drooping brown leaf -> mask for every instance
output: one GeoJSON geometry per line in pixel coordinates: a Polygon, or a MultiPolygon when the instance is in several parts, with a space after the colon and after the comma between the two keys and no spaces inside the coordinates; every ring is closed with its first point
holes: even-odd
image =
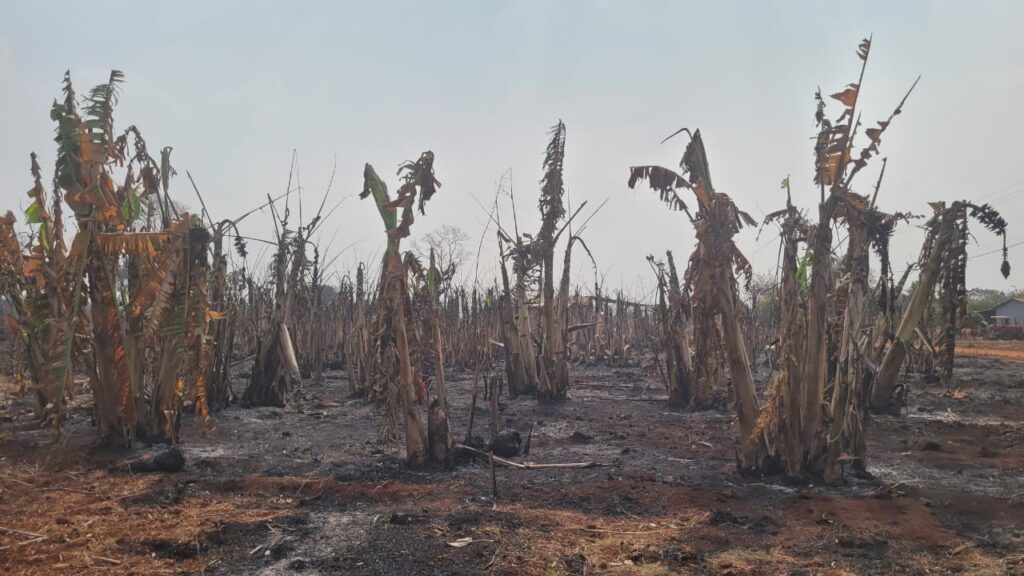
{"type": "Polygon", "coordinates": [[[866,61],[869,55],[871,44],[871,39],[867,38],[862,40],[858,47],[857,54],[862,61],[866,61]]]}
{"type": "Polygon", "coordinates": [[[399,168],[397,173],[402,176],[406,185],[419,187],[419,212],[425,215],[425,205],[442,185],[435,177],[433,168],[434,156],[433,152],[428,150],[422,153],[417,161],[403,163],[399,168]]]}
{"type": "Polygon", "coordinates": [[[832,94],[831,98],[840,101],[846,108],[853,108],[857,100],[859,92],[859,85],[855,83],[851,83],[841,92],[832,94]]]}
{"type": "Polygon", "coordinates": [[[742,228],[742,224],[749,226],[756,226],[757,224],[755,220],[746,212],[738,209],[736,211],[738,218],[738,223],[742,228]]]}
{"type": "Polygon", "coordinates": [[[144,335],[150,339],[157,334],[165,312],[169,308],[174,286],[179,274],[179,269],[184,259],[183,245],[185,236],[188,232],[188,223],[184,218],[175,223],[172,231],[167,233],[168,237],[175,239],[173,243],[165,242],[156,264],[141,281],[141,286],[128,306],[128,310],[132,317],[136,318],[145,315],[144,335]]]}
{"type": "Polygon", "coordinates": [[[630,177],[628,183],[629,189],[634,189],[638,181],[645,180],[651,188],[659,192],[660,199],[668,205],[670,209],[678,211],[686,211],[687,207],[675,191],[680,188],[692,188],[691,184],[684,178],[672,170],[658,166],[639,166],[630,168],[630,177]]]}
{"type": "Polygon", "coordinates": [[[172,233],[166,232],[144,232],[130,233],[126,232],[97,234],[96,239],[97,245],[105,256],[115,256],[120,254],[137,255],[152,257],[162,250],[174,237],[172,233]]]}

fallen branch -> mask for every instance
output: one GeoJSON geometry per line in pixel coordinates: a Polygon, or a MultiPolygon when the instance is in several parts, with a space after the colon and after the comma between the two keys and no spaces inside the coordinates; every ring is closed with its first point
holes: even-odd
{"type": "Polygon", "coordinates": [[[531,463],[533,462],[520,463],[495,456],[491,453],[461,444],[456,444],[456,448],[465,450],[475,455],[489,460],[493,458],[493,462],[507,467],[518,469],[556,469],[563,468],[578,469],[598,467],[611,466],[610,464],[591,462],[563,463],[531,463]]]}
{"type": "Polygon", "coordinates": [[[604,533],[622,535],[638,535],[672,531],[672,528],[658,529],[643,531],[621,531],[600,529],[584,528],[579,528],[580,530],[593,533],[604,533]]]}
{"type": "Polygon", "coordinates": [[[23,531],[2,526],[0,526],[0,531],[21,535],[29,537],[35,538],[46,537],[42,534],[31,532],[23,531]]]}
{"type": "Polygon", "coordinates": [[[5,550],[9,549],[13,547],[19,547],[34,543],[43,541],[48,539],[48,537],[44,535],[39,537],[23,541],[10,545],[0,546],[0,550],[5,550]]]}
{"type": "Polygon", "coordinates": [[[13,477],[4,476],[0,478],[1,479],[7,481],[11,481],[16,482],[29,487],[35,487],[35,485],[30,483],[13,477]]]}

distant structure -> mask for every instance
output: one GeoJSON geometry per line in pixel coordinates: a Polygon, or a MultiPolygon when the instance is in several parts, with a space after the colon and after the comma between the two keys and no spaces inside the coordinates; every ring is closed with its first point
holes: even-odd
{"type": "Polygon", "coordinates": [[[995,327],[1000,326],[1020,326],[1024,327],[1024,297],[1015,297],[1009,299],[993,308],[985,313],[989,320],[990,325],[995,327]]]}

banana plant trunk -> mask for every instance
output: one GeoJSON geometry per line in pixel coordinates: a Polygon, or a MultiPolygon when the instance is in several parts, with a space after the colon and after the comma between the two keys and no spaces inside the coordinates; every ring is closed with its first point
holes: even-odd
{"type": "Polygon", "coordinates": [[[765,409],[760,417],[758,425],[763,431],[765,452],[758,465],[763,471],[781,467],[789,477],[800,478],[803,470],[804,452],[801,444],[800,413],[802,390],[799,382],[800,374],[800,361],[798,352],[804,347],[804,312],[801,305],[800,288],[798,277],[798,241],[795,223],[796,211],[791,207],[782,229],[783,248],[781,274],[779,345],[777,373],[770,385],[765,409]]]}
{"type": "Polygon", "coordinates": [[[563,377],[558,363],[561,352],[557,349],[560,338],[558,333],[559,323],[556,317],[556,308],[553,269],[553,246],[546,242],[543,252],[543,271],[541,361],[538,394],[539,400],[551,402],[565,399],[568,387],[567,378],[563,377]]]}
{"type": "Polygon", "coordinates": [[[499,239],[500,260],[499,264],[502,278],[502,290],[499,300],[499,308],[501,324],[501,333],[505,359],[506,379],[508,383],[508,391],[511,399],[534,390],[527,367],[527,361],[534,363],[534,359],[526,356],[516,316],[516,311],[507,268],[505,260],[506,256],[503,246],[499,239]]]}
{"type": "Polygon", "coordinates": [[[667,293],[663,297],[668,301],[663,303],[664,345],[666,357],[666,369],[669,387],[669,406],[692,408],[693,380],[690,352],[685,321],[686,312],[685,308],[686,302],[681,291],[677,271],[671,251],[667,251],[668,273],[667,293]]]}
{"type": "Polygon", "coordinates": [[[728,359],[735,407],[740,427],[741,439],[740,467],[745,469],[753,465],[757,457],[760,440],[754,433],[759,410],[750,364],[736,303],[737,292],[729,270],[719,276],[719,280],[723,280],[723,288],[719,290],[719,304],[721,311],[721,321],[725,347],[728,359]]]}
{"type": "Polygon", "coordinates": [[[870,398],[871,408],[876,411],[884,411],[890,408],[892,396],[897,384],[900,369],[907,355],[907,349],[926,311],[927,305],[935,286],[947,247],[951,240],[955,230],[956,219],[948,216],[945,212],[941,214],[940,230],[935,238],[927,261],[921,270],[917,284],[904,312],[894,338],[882,361],[875,378],[870,398]]]}
{"type": "Polygon", "coordinates": [[[444,372],[444,343],[440,326],[436,294],[431,294],[431,326],[433,333],[435,361],[435,387],[437,396],[431,400],[428,415],[428,439],[430,460],[434,463],[448,467],[451,463],[452,437],[448,414],[449,410],[444,372]]]}
{"type": "Polygon", "coordinates": [[[137,424],[137,391],[132,381],[124,334],[119,320],[116,299],[111,284],[111,275],[105,268],[105,264],[100,256],[92,255],[86,265],[94,334],[105,335],[101,338],[94,338],[92,344],[95,360],[97,381],[93,383],[96,405],[96,418],[99,439],[106,442],[129,444],[134,436],[134,431],[137,424]]]}
{"type": "Polygon", "coordinates": [[[223,321],[216,323],[213,332],[211,356],[212,360],[209,365],[206,379],[208,391],[208,401],[211,409],[216,411],[226,408],[234,398],[230,383],[229,372],[236,320],[234,310],[226,312],[227,258],[223,251],[223,231],[215,228],[212,244],[213,249],[211,270],[212,276],[210,295],[210,305],[211,309],[230,316],[223,321]]]}
{"type": "Polygon", "coordinates": [[[807,307],[807,317],[803,356],[799,380],[801,448],[805,456],[813,451],[818,439],[822,417],[822,405],[828,368],[827,362],[828,314],[827,309],[832,272],[831,267],[832,225],[836,196],[830,195],[828,199],[819,205],[819,220],[814,232],[811,246],[812,266],[807,307]]]}
{"type": "Polygon", "coordinates": [[[417,395],[408,332],[406,302],[409,298],[405,268],[398,249],[397,241],[389,241],[389,246],[385,255],[382,280],[385,293],[383,298],[384,314],[391,316],[391,324],[399,366],[398,377],[400,406],[405,432],[407,464],[412,467],[422,466],[425,462],[427,445],[420,413],[420,404],[417,395]]]}
{"type": "MultiPolygon", "coordinates": [[[[862,452],[863,426],[861,399],[864,374],[862,359],[863,343],[860,336],[864,315],[864,305],[868,289],[869,257],[867,232],[859,221],[850,218],[847,261],[849,281],[847,299],[839,345],[839,359],[834,381],[830,408],[831,420],[827,436],[824,457],[821,464],[822,474],[826,482],[835,483],[843,480],[842,465],[846,457],[853,458],[857,452],[862,452]]],[[[863,467],[862,461],[855,465],[863,467]]]]}

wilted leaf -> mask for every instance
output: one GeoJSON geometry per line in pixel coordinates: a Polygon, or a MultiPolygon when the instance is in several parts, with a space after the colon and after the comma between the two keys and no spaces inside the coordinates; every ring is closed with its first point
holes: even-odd
{"type": "Polygon", "coordinates": [[[857,53],[858,57],[862,60],[866,61],[870,51],[871,43],[871,39],[863,39],[858,48],[857,53]]]}
{"type": "Polygon", "coordinates": [[[830,95],[832,98],[837,100],[844,104],[847,108],[851,108],[855,105],[859,91],[859,86],[856,84],[850,84],[844,91],[830,95]]]}
{"type": "Polygon", "coordinates": [[[629,188],[633,189],[638,181],[646,180],[651,188],[659,192],[660,197],[672,210],[685,211],[686,205],[674,190],[681,188],[691,188],[691,184],[684,178],[672,170],[658,166],[639,166],[630,168],[630,175],[628,183],[629,188]]]}

